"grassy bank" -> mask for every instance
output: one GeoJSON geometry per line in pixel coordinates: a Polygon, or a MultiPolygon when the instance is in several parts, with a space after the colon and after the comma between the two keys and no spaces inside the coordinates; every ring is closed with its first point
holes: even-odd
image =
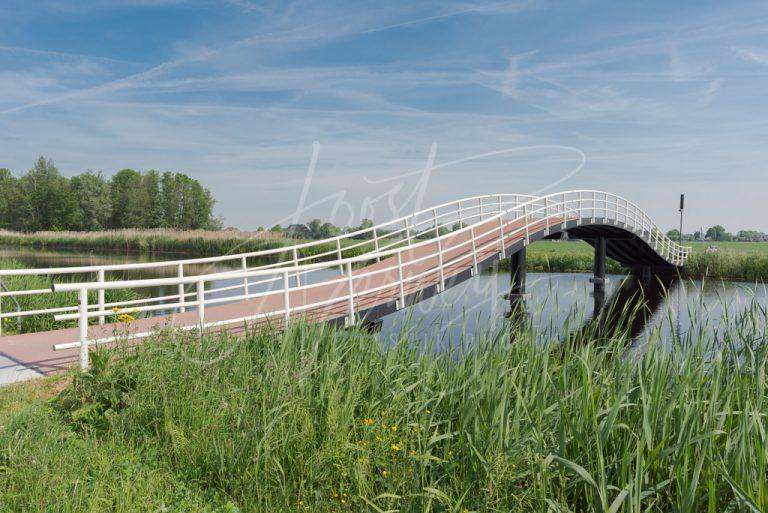
{"type": "Polygon", "coordinates": [[[417,350],[405,337],[393,348],[383,348],[374,335],[295,325],[287,334],[258,333],[237,341],[221,336],[201,342],[165,334],[118,360],[95,354],[93,370],[69,381],[46,381],[1,389],[0,406],[0,511],[98,511],[261,512],[415,511],[578,511],[582,512],[757,511],[768,509],[768,444],[766,438],[768,348],[765,343],[766,310],[755,308],[721,328],[716,341],[697,329],[671,335],[672,353],[656,349],[657,340],[638,358],[627,358],[623,335],[597,341],[593,331],[581,330],[565,349],[555,341],[544,341],[527,329],[510,345],[503,336],[487,336],[471,350],[449,355],[417,350]]]}
{"type": "MultiPolygon", "coordinates": [[[[53,314],[22,317],[20,324],[16,318],[10,318],[0,319],[2,323],[2,330],[3,334],[24,333],[72,327],[77,326],[77,321],[54,321],[53,314]]],[[[38,310],[77,305],[77,292],[58,292],[57,293],[17,296],[16,299],[22,311],[38,310]]],[[[51,285],[50,277],[42,276],[3,277],[3,284],[10,290],[50,289],[51,285]]],[[[106,290],[105,295],[105,303],[124,301],[140,297],[137,292],[129,290],[106,290]]],[[[7,297],[1,297],[0,302],[0,311],[4,313],[14,312],[17,304],[7,297]]],[[[0,260],[0,269],[17,269],[24,268],[21,264],[12,260],[0,260]]],[[[95,304],[98,296],[94,292],[89,294],[89,304],[95,304]]]]}

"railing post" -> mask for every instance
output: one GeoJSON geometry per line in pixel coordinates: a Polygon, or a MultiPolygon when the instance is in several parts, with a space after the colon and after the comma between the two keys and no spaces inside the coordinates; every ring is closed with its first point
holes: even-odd
{"type": "Polygon", "coordinates": [[[458,221],[459,229],[463,228],[463,216],[461,200],[459,200],[458,203],[458,221]]]}
{"type": "MultiPolygon", "coordinates": [[[[299,266],[298,257],[298,252],[297,248],[293,247],[293,257],[294,267],[298,267],[299,266]]],[[[301,282],[299,272],[296,272],[295,276],[296,286],[299,287],[301,286],[301,282]]]]}
{"type": "Polygon", "coordinates": [[[529,236],[528,215],[528,204],[524,204],[524,216],[523,218],[525,230],[525,245],[528,245],[530,242],[529,236]]]}
{"type": "Polygon", "coordinates": [[[505,239],[504,233],[504,229],[503,220],[501,214],[499,214],[499,222],[500,244],[500,254],[502,259],[505,258],[505,250],[504,237],[505,239]]]}
{"type": "MultiPolygon", "coordinates": [[[[336,239],[337,258],[338,262],[342,260],[342,254],[340,238],[338,236],[336,239]]],[[[343,274],[344,270],[343,269],[343,264],[339,263],[339,274],[343,274]]]]}
{"type": "MultiPolygon", "coordinates": [[[[180,305],[179,308],[179,312],[182,313],[186,312],[185,301],[186,301],[185,296],[185,287],[183,283],[178,283],[178,294],[179,298],[178,301],[180,305]]],[[[177,270],[177,275],[179,279],[184,279],[184,268],[183,264],[179,264],[177,270]]]]}
{"type": "Polygon", "coordinates": [[[283,271],[283,289],[284,317],[284,329],[287,329],[288,322],[290,318],[290,291],[289,276],[288,271],[283,271]]]}
{"type": "Polygon", "coordinates": [[[377,252],[376,261],[380,263],[380,257],[378,254],[380,250],[379,247],[379,243],[377,231],[377,228],[374,226],[372,231],[374,243],[374,247],[376,254],[377,252]]]}
{"type": "Polygon", "coordinates": [[[82,371],[86,371],[89,367],[89,351],[88,328],[88,291],[84,288],[80,288],[78,291],[78,310],[79,318],[78,323],[79,331],[80,353],[80,365],[82,371]]]}
{"type": "Polygon", "coordinates": [[[597,202],[596,201],[596,192],[592,191],[592,223],[593,225],[596,221],[597,202]]]}
{"type": "Polygon", "coordinates": [[[443,258],[441,240],[439,236],[436,240],[438,261],[439,271],[439,280],[440,278],[439,288],[438,292],[441,292],[445,290],[445,281],[443,263],[443,258]]]}
{"type": "Polygon", "coordinates": [[[200,334],[202,335],[205,322],[205,294],[204,281],[199,279],[196,283],[196,291],[197,307],[198,319],[200,334]]]}
{"type": "Polygon", "coordinates": [[[411,245],[410,223],[408,218],[404,218],[406,241],[406,245],[409,246],[411,245]]]}
{"type": "MultiPolygon", "coordinates": [[[[249,294],[249,287],[248,278],[247,276],[243,278],[243,293],[246,299],[249,294]]],[[[244,255],[241,260],[241,267],[242,271],[246,272],[247,270],[247,259],[244,255]]]]}
{"type": "Polygon", "coordinates": [[[352,266],[352,262],[347,262],[347,274],[348,278],[347,282],[348,296],[348,311],[347,326],[353,326],[355,323],[354,296],[353,298],[354,290],[353,285],[352,266]]]}
{"type": "Polygon", "coordinates": [[[477,256],[476,249],[476,244],[474,230],[474,225],[470,229],[471,244],[472,258],[473,267],[472,268],[473,276],[477,276],[478,272],[477,256]]]}
{"type": "Polygon", "coordinates": [[[433,219],[434,228],[435,232],[435,237],[439,237],[440,236],[437,218],[437,214],[436,209],[432,209],[433,219]]]}
{"type": "Polygon", "coordinates": [[[545,196],[545,235],[549,235],[550,228],[549,219],[549,198],[545,196]]]}
{"type": "Polygon", "coordinates": [[[402,257],[402,252],[398,250],[397,255],[398,278],[399,290],[399,308],[401,309],[405,307],[405,301],[404,284],[403,282],[404,278],[403,274],[402,257]]]}
{"type": "MultiPolygon", "coordinates": [[[[97,292],[97,296],[98,306],[99,311],[104,311],[105,307],[105,292],[103,288],[99,288],[97,292]]],[[[105,279],[105,273],[104,269],[99,269],[97,272],[97,281],[102,284],[104,283],[105,279]]],[[[101,314],[98,319],[99,324],[104,324],[106,318],[101,314]]]]}
{"type": "Polygon", "coordinates": [[[481,223],[483,219],[483,199],[481,196],[478,200],[479,220],[481,223]]]}

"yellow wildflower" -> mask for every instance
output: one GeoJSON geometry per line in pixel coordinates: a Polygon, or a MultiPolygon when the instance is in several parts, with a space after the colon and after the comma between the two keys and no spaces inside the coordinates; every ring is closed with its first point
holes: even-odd
{"type": "Polygon", "coordinates": [[[381,475],[385,477],[389,475],[391,473],[388,470],[384,469],[383,471],[382,469],[381,475]]]}
{"type": "Polygon", "coordinates": [[[128,314],[122,314],[118,316],[118,320],[123,323],[129,323],[135,320],[135,319],[132,315],[128,314]]]}
{"type": "Polygon", "coordinates": [[[401,448],[397,443],[391,445],[391,449],[396,452],[401,450],[401,448]]]}
{"type": "Polygon", "coordinates": [[[392,425],[394,426],[391,426],[391,431],[393,432],[397,432],[398,428],[396,425],[392,425]]]}
{"type": "Polygon", "coordinates": [[[373,420],[369,418],[366,418],[362,421],[364,425],[369,426],[373,424],[373,420]]]}

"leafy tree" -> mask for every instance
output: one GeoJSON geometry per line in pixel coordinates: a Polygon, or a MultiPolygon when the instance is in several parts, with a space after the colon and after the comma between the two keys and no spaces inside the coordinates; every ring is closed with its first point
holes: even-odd
{"type": "MultiPolygon", "coordinates": [[[[373,220],[365,218],[358,227],[353,229],[353,231],[363,230],[372,228],[374,225],[373,220]]],[[[352,238],[357,239],[373,239],[373,232],[368,232],[362,234],[356,235],[352,238]]]]}
{"type": "Polygon", "coordinates": [[[29,210],[24,204],[26,199],[21,190],[20,181],[12,175],[8,169],[0,168],[0,228],[15,230],[23,230],[22,213],[29,210]]]}
{"type": "Polygon", "coordinates": [[[160,175],[157,171],[151,170],[142,175],[143,193],[146,197],[147,206],[144,215],[142,226],[148,228],[158,228],[164,226],[164,215],[160,184],[161,179],[160,175]]]}
{"type": "Polygon", "coordinates": [[[336,226],[329,222],[324,222],[319,230],[317,238],[322,239],[334,237],[340,234],[341,230],[336,226]]]}
{"type": "Polygon", "coordinates": [[[676,241],[680,239],[680,233],[678,229],[672,229],[667,232],[665,235],[671,239],[676,241]]]}
{"type": "Polygon", "coordinates": [[[765,234],[761,232],[754,230],[740,230],[737,234],[736,238],[741,241],[759,241],[765,239],[765,234]]]}
{"type": "Polygon", "coordinates": [[[732,239],[732,235],[726,231],[724,227],[720,225],[716,225],[709,228],[706,233],[706,237],[707,237],[714,241],[726,241],[732,239]]]}
{"type": "Polygon", "coordinates": [[[110,226],[112,207],[112,202],[110,185],[104,178],[101,172],[88,171],[71,179],[71,189],[81,213],[81,223],[78,230],[95,231],[106,229],[110,226]]]}
{"type": "Polygon", "coordinates": [[[30,170],[21,180],[21,187],[26,200],[22,206],[26,209],[23,213],[24,218],[23,227],[27,231],[50,230],[58,231],[62,230],[75,229],[80,225],[82,215],[76,200],[72,193],[69,180],[61,176],[52,161],[41,156],[30,170]]]}
{"type": "Polygon", "coordinates": [[[161,191],[163,210],[163,226],[173,228],[182,229],[217,228],[221,223],[212,216],[213,208],[215,202],[209,190],[202,187],[200,183],[184,174],[165,172],[161,179],[161,191]]]}
{"type": "Polygon", "coordinates": [[[145,188],[143,186],[141,173],[131,169],[123,169],[112,178],[111,185],[112,211],[112,226],[116,228],[144,227],[145,214],[148,207],[148,199],[145,188]]]}
{"type": "Polygon", "coordinates": [[[307,225],[311,233],[313,239],[317,239],[322,238],[320,233],[323,225],[323,222],[319,219],[312,219],[307,225]]]}
{"type": "Polygon", "coordinates": [[[282,232],[282,229],[280,225],[278,223],[268,230],[271,232],[282,232]]]}

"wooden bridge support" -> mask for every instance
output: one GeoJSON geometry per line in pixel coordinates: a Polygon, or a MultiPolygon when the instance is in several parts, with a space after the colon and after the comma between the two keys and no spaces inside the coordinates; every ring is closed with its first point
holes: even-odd
{"type": "Polygon", "coordinates": [[[594,241],[594,271],[593,276],[590,280],[593,284],[594,313],[602,310],[605,304],[606,292],[606,237],[597,237],[594,241]]]}
{"type": "Polygon", "coordinates": [[[524,298],[526,291],[526,279],[527,275],[526,254],[526,248],[524,247],[517,252],[511,255],[510,277],[512,286],[509,299],[524,298]]]}
{"type": "Polygon", "coordinates": [[[515,329],[519,327],[526,318],[525,299],[526,301],[526,280],[527,276],[526,253],[526,247],[521,249],[510,256],[510,274],[511,288],[509,293],[505,295],[505,299],[508,299],[510,303],[510,309],[505,315],[511,322],[511,327],[515,329]]]}

